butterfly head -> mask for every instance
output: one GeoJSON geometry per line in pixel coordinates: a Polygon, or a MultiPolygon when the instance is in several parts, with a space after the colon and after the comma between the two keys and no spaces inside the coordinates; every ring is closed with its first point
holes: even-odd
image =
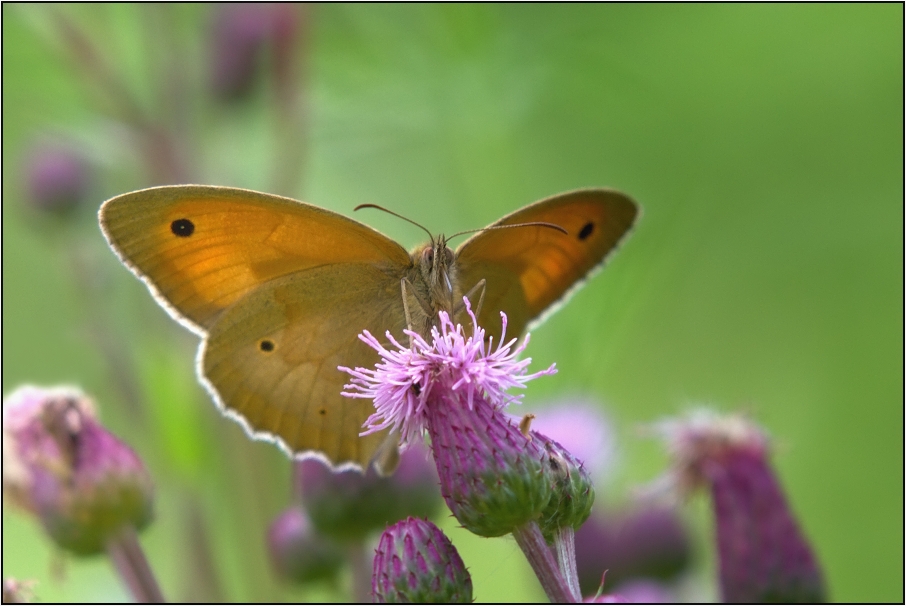
{"type": "Polygon", "coordinates": [[[419,267],[423,283],[427,286],[429,299],[435,306],[435,312],[442,310],[449,311],[453,310],[455,275],[454,277],[454,253],[447,245],[447,241],[443,234],[432,238],[430,242],[421,249],[418,256],[419,267]]]}

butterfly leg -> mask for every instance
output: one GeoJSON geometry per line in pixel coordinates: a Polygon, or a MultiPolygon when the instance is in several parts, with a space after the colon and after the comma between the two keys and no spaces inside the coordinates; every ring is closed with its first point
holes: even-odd
{"type": "MultiPolygon", "coordinates": [[[[486,290],[486,279],[481,279],[463,296],[471,301],[475,294],[475,293],[480,291],[480,293],[477,305],[474,310],[475,318],[480,315],[484,297],[486,290]]],[[[465,307],[464,303],[462,301],[454,307],[454,318],[458,313],[462,312],[465,307]]]]}
{"type": "MultiPolygon", "coordinates": [[[[420,332],[414,325],[413,318],[409,308],[408,299],[408,295],[411,293],[427,316],[431,317],[431,305],[421,297],[407,277],[401,278],[401,288],[404,311],[408,329],[413,331],[420,332]]],[[[412,344],[412,339],[410,336],[410,347],[412,344]]]]}

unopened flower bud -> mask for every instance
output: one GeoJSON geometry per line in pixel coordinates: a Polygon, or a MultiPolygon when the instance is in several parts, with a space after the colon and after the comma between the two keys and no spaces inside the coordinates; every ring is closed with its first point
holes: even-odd
{"type": "Polygon", "coordinates": [[[3,469],[4,492],[15,502],[38,516],[49,535],[59,546],[81,556],[102,552],[107,543],[123,528],[141,529],[151,521],[153,491],[150,478],[142,463],[133,451],[100,425],[95,417],[92,404],[81,392],[71,389],[45,389],[22,386],[4,401],[3,422],[4,446],[3,469]]]}
{"type": "Polygon", "coordinates": [[[304,511],[297,507],[290,507],[278,516],[271,525],[268,534],[268,547],[274,567],[282,578],[297,583],[303,583],[331,579],[335,577],[343,565],[344,557],[342,549],[330,540],[318,535],[304,511]]]}
{"type": "Polygon", "coordinates": [[[761,429],[741,416],[720,417],[711,413],[699,413],[687,419],[662,424],[662,429],[667,436],[674,460],[676,483],[687,489],[705,487],[710,490],[715,515],[720,584],[723,601],[757,603],[771,602],[788,603],[820,602],[826,599],[823,577],[808,542],[802,534],[769,462],[768,441],[761,429]]]}
{"type": "Polygon", "coordinates": [[[21,604],[33,602],[35,597],[34,592],[34,587],[37,582],[32,580],[24,581],[20,581],[11,577],[3,579],[2,596],[2,604],[8,604],[19,603],[21,604]]]}
{"type": "Polygon", "coordinates": [[[552,486],[552,496],[539,521],[539,525],[547,541],[552,542],[559,529],[567,527],[578,529],[590,515],[595,496],[594,487],[589,476],[581,462],[555,441],[541,434],[532,431],[533,440],[541,443],[547,452],[547,474],[552,486]]]}
{"type": "Polygon", "coordinates": [[[381,538],[375,553],[372,581],[372,592],[375,603],[472,603],[472,584],[470,576],[454,546],[441,530],[429,521],[410,517],[386,529],[381,538]]]}
{"type": "Polygon", "coordinates": [[[549,463],[547,454],[542,444],[525,436],[501,413],[480,397],[475,398],[470,411],[468,404],[454,392],[436,391],[436,397],[429,402],[427,409],[429,433],[441,483],[441,491],[454,516],[469,531],[484,537],[502,536],[531,521],[539,520],[551,498],[553,488],[545,470],[549,463]]]}
{"type": "Polygon", "coordinates": [[[27,186],[29,199],[33,207],[38,211],[60,215],[68,214],[88,198],[90,181],[89,169],[86,161],[69,148],[60,144],[44,143],[36,146],[28,155],[26,169],[27,186]]]}
{"type": "Polygon", "coordinates": [[[568,450],[574,457],[580,461],[593,480],[598,483],[613,471],[615,456],[615,433],[611,423],[602,410],[603,405],[590,399],[572,398],[537,408],[536,418],[532,421],[531,429],[554,440],[568,450]]]}
{"type": "Polygon", "coordinates": [[[297,6],[286,4],[256,3],[218,4],[214,9],[211,32],[211,88],[217,97],[224,100],[236,100],[245,97],[251,92],[264,64],[265,52],[269,48],[278,73],[287,64],[297,36],[298,24],[297,6]]]}
{"type": "Polygon", "coordinates": [[[674,509],[664,506],[647,505],[637,509],[630,509],[620,513],[592,515],[576,533],[575,539],[577,568],[582,592],[586,595],[595,592],[601,583],[602,574],[606,571],[607,587],[621,589],[625,582],[642,578],[669,581],[688,569],[691,559],[691,544],[689,536],[678,514],[674,509]]]}
{"type": "Polygon", "coordinates": [[[436,473],[425,446],[413,445],[400,455],[400,463],[395,473],[389,477],[382,477],[371,467],[364,473],[355,470],[335,471],[318,459],[306,459],[296,463],[296,482],[304,505],[315,527],[324,535],[340,541],[362,540],[369,534],[410,515],[429,516],[436,512],[440,504],[440,495],[436,473]]]}

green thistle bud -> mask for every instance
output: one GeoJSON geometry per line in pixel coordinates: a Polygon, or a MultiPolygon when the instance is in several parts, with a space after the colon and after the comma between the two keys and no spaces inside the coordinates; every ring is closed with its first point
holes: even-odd
{"type": "Polygon", "coordinates": [[[372,582],[372,592],[375,603],[472,603],[472,584],[470,576],[455,548],[442,531],[429,521],[410,517],[386,529],[381,538],[374,559],[372,582]]]}
{"type": "Polygon", "coordinates": [[[71,389],[48,390],[31,387],[22,387],[5,400],[3,417],[4,449],[3,473],[4,487],[14,501],[38,517],[51,538],[62,548],[78,555],[101,553],[120,530],[129,527],[139,530],[151,521],[153,489],[149,475],[136,454],[97,422],[91,402],[81,392],[71,389]]]}

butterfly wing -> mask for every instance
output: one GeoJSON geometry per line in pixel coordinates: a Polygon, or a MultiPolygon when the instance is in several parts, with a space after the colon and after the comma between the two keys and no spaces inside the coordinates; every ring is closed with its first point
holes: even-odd
{"type": "Polygon", "coordinates": [[[341,397],[345,377],[336,366],[372,366],[378,356],[356,338],[363,328],[381,336],[388,329],[399,335],[405,326],[399,282],[411,264],[409,255],[402,247],[373,229],[329,211],[284,198],[238,189],[201,186],[175,186],[149,189],[113,198],[101,206],[100,219],[105,236],[126,265],[142,280],[171,315],[204,338],[199,354],[199,373],[219,405],[255,436],[274,440],[293,454],[319,450],[336,464],[351,462],[367,465],[384,436],[357,437],[362,424],[373,410],[371,402],[341,397]]]}
{"type": "Polygon", "coordinates": [[[400,245],[367,226],[327,210],[286,198],[241,189],[207,186],[167,186],[133,192],[110,199],[102,206],[99,215],[104,234],[125,265],[144,281],[161,304],[179,321],[202,336],[222,311],[262,284],[278,277],[330,263],[365,262],[393,268],[409,265],[409,255],[400,245]]]}
{"type": "Polygon", "coordinates": [[[208,387],[232,416],[242,419],[247,429],[277,441],[288,452],[320,451],[336,464],[353,461],[365,467],[380,446],[385,434],[358,437],[363,423],[374,410],[371,400],[351,399],[339,395],[349,376],[337,369],[339,365],[373,367],[379,360],[377,353],[356,337],[364,328],[380,338],[388,329],[400,338],[405,327],[399,280],[388,280],[387,274],[370,264],[352,263],[341,266],[331,265],[299,272],[266,283],[225,311],[216,321],[202,347],[198,365],[208,387]]]}
{"type": "Polygon", "coordinates": [[[508,318],[508,334],[516,336],[532,324],[540,322],[577,288],[581,286],[587,276],[602,265],[607,255],[630,229],[638,214],[638,207],[630,198],[616,191],[600,189],[589,189],[560,194],[529,205],[497,221],[493,226],[545,221],[566,229],[566,234],[548,227],[532,226],[504,229],[483,230],[462,244],[456,251],[457,278],[463,292],[467,292],[482,279],[486,279],[486,290],[478,323],[492,334],[499,336],[499,311],[504,311],[508,318]]]}

